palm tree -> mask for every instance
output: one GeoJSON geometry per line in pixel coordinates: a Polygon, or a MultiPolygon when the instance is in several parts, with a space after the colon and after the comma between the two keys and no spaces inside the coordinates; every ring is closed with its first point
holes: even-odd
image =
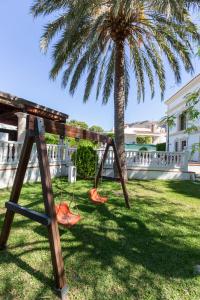
{"type": "Polygon", "coordinates": [[[32,8],[32,12],[35,17],[39,15],[50,15],[59,12],[59,15],[46,25],[41,40],[41,48],[46,52],[54,38],[56,42],[53,46],[53,66],[50,72],[50,78],[55,79],[59,73],[63,71],[62,85],[65,89],[69,83],[69,91],[73,96],[82,75],[87,74],[83,102],[87,101],[96,79],[97,79],[96,99],[102,91],[103,104],[107,103],[114,87],[114,118],[115,138],[124,175],[126,175],[124,140],[124,113],[128,100],[130,84],[130,71],[132,74],[134,86],[137,90],[137,101],[144,100],[145,92],[145,81],[148,80],[151,90],[151,97],[154,98],[155,88],[155,78],[159,83],[162,99],[165,91],[165,70],[162,57],[166,58],[175,76],[176,83],[181,81],[180,60],[187,71],[192,73],[193,69],[190,57],[193,41],[199,40],[198,30],[189,17],[188,5],[197,5],[199,1],[169,0],[86,0],[81,1],[75,0],[36,0],[32,8]]]}
{"type": "Polygon", "coordinates": [[[160,124],[163,125],[165,125],[167,128],[167,145],[166,149],[168,153],[169,151],[169,137],[170,129],[174,127],[176,123],[175,120],[176,120],[176,116],[174,115],[167,116],[169,115],[165,116],[160,120],[160,124]]]}

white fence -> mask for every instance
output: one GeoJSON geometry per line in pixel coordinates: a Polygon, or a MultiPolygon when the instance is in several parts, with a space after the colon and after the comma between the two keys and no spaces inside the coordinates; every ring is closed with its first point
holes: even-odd
{"type": "MultiPolygon", "coordinates": [[[[126,151],[126,158],[129,178],[148,179],[191,179],[191,174],[187,172],[188,170],[188,153],[186,152],[175,153],[169,152],[148,152],[126,151]]],[[[0,188],[12,186],[18,163],[22,147],[22,144],[17,142],[6,142],[0,141],[0,188]]],[[[69,148],[64,144],[62,145],[47,145],[47,149],[50,166],[51,177],[67,175],[68,165],[71,164],[71,156],[74,151],[76,151],[76,148],[69,148]]],[[[38,166],[38,160],[37,156],[36,145],[34,144],[25,178],[25,182],[40,180],[40,174],[38,166]]],[[[113,168],[114,156],[113,151],[109,151],[104,167],[104,175],[113,176],[113,168]]],[[[99,162],[103,155],[104,149],[100,149],[98,150],[99,162]]]]}
{"type": "MultiPolygon", "coordinates": [[[[126,159],[128,175],[128,179],[147,179],[145,180],[154,179],[161,179],[166,180],[170,179],[183,180],[194,180],[195,176],[193,172],[188,172],[188,159],[189,155],[188,152],[161,152],[153,151],[155,152],[137,151],[126,151],[126,159]]],[[[114,175],[113,167],[114,159],[114,155],[113,151],[109,151],[104,166],[103,174],[106,176],[113,177],[114,175]]],[[[104,149],[98,149],[99,162],[103,155],[104,149]]]]}
{"type": "MultiPolygon", "coordinates": [[[[188,171],[188,153],[186,152],[166,152],[156,151],[152,152],[140,151],[142,152],[136,151],[132,151],[128,150],[127,152],[126,150],[126,159],[127,167],[130,168],[140,167],[144,168],[164,170],[176,169],[184,171],[188,171]]],[[[108,152],[108,155],[104,166],[107,168],[112,168],[113,166],[114,158],[114,154],[112,150],[108,152]]],[[[103,157],[104,149],[99,149],[98,151],[99,161],[103,157]]]]}
{"type": "MultiPolygon", "coordinates": [[[[0,141],[0,165],[13,164],[18,164],[19,159],[22,147],[22,143],[14,142],[4,142],[0,141]]],[[[76,148],[68,148],[68,146],[64,144],[62,145],[58,145],[48,144],[47,147],[48,156],[49,160],[50,163],[59,162],[66,162],[64,163],[71,161],[71,156],[74,151],[76,151],[76,148]]],[[[33,148],[31,154],[30,160],[30,164],[38,163],[37,162],[37,155],[36,146],[34,143],[33,148]]]]}
{"type": "MultiPolygon", "coordinates": [[[[22,143],[14,142],[2,142],[1,140],[0,145],[0,188],[12,186],[17,167],[22,147],[22,143]]],[[[71,154],[77,149],[69,148],[65,144],[61,145],[47,145],[47,149],[50,167],[51,177],[67,175],[68,164],[70,164],[71,160],[71,154]]],[[[40,180],[40,173],[38,165],[38,160],[37,155],[36,146],[34,143],[30,159],[25,177],[25,182],[36,181],[40,180]]]]}

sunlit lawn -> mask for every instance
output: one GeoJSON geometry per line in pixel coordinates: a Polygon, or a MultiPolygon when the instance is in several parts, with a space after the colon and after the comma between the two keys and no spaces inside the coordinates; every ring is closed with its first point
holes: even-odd
{"type": "MultiPolygon", "coordinates": [[[[87,191],[93,185],[88,181],[78,181],[75,186],[75,195],[82,218],[81,222],[70,230],[60,230],[67,282],[69,287],[69,299],[92,300],[114,299],[151,300],[200,300],[200,277],[193,272],[193,266],[200,264],[200,184],[190,182],[160,181],[136,181],[128,184],[131,200],[131,211],[125,208],[119,183],[103,182],[101,188],[104,194],[109,196],[109,202],[105,205],[96,207],[91,204],[87,197],[87,191]]],[[[0,252],[0,299],[57,299],[53,289],[54,285],[46,228],[23,217],[16,215],[10,237],[8,250],[0,252]]],[[[43,207],[40,183],[24,185],[20,202],[27,207],[42,211],[43,207]]],[[[62,185],[64,190],[61,198],[70,199],[70,193],[73,187],[68,185],[65,179],[56,179],[54,183],[54,191],[56,195],[56,200],[60,201],[58,190],[62,185]]],[[[0,190],[0,227],[5,213],[4,203],[9,197],[9,190],[0,190]]]]}

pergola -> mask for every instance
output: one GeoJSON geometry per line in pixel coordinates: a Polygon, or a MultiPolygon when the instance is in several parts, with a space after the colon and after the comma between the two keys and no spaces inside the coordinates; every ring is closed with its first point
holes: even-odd
{"type": "Polygon", "coordinates": [[[18,124],[18,119],[16,113],[20,112],[33,115],[54,121],[62,123],[65,123],[69,116],[68,115],[49,108],[35,103],[31,101],[6,93],[0,91],[0,123],[17,126],[18,124]]]}
{"type": "Polygon", "coordinates": [[[44,118],[48,120],[54,121],[60,123],[65,123],[69,116],[66,114],[60,112],[41,105],[35,103],[31,101],[0,91],[0,124],[16,126],[18,132],[14,129],[9,128],[9,126],[0,129],[0,133],[1,132],[12,134],[13,139],[23,142],[25,135],[26,118],[27,114],[35,115],[35,116],[44,118]]]}

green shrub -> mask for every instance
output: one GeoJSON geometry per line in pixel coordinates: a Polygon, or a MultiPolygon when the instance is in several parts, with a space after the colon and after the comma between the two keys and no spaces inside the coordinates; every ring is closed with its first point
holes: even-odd
{"type": "Polygon", "coordinates": [[[54,134],[46,133],[45,134],[45,139],[47,144],[59,144],[59,136],[54,134]]]}
{"type": "Polygon", "coordinates": [[[136,136],[136,140],[137,144],[152,144],[152,137],[148,137],[138,136],[137,138],[136,136]]]}
{"type": "Polygon", "coordinates": [[[72,158],[73,161],[77,168],[77,175],[84,179],[87,179],[95,176],[95,172],[97,160],[97,156],[96,152],[92,146],[90,145],[86,145],[80,144],[78,148],[76,153],[73,153],[72,158]]]}
{"type": "Polygon", "coordinates": [[[89,140],[82,140],[84,139],[77,140],[74,138],[68,138],[69,147],[79,147],[81,145],[95,147],[99,146],[98,145],[97,143],[96,145],[96,143],[89,140]]]}
{"type": "Polygon", "coordinates": [[[141,151],[148,151],[147,147],[142,147],[138,150],[141,151]]]}
{"type": "Polygon", "coordinates": [[[156,147],[156,151],[166,151],[166,143],[159,143],[161,144],[157,144],[156,147]]]}

